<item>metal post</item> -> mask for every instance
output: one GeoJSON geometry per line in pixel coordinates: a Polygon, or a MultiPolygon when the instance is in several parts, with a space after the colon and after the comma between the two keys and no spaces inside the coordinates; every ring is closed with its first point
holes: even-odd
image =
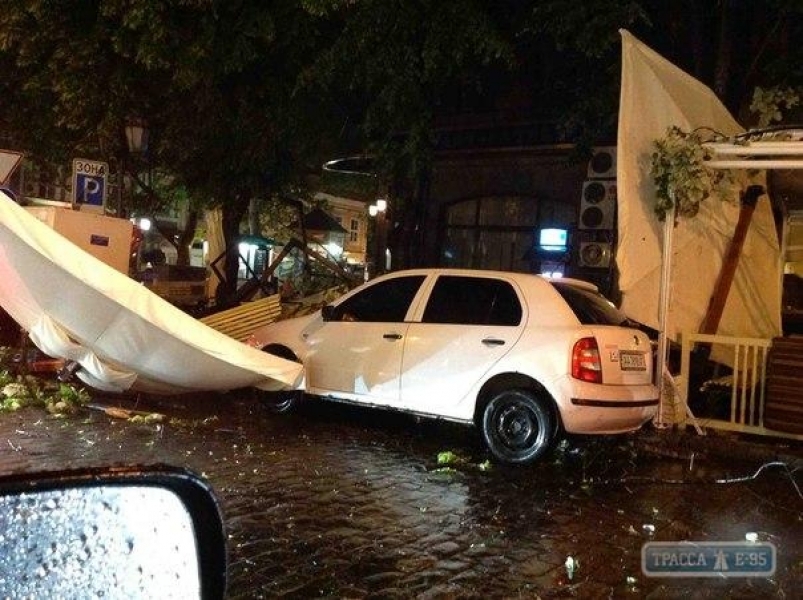
{"type": "Polygon", "coordinates": [[[671,294],[670,288],[671,284],[672,241],[676,214],[674,194],[670,189],[670,196],[673,202],[673,210],[667,214],[664,221],[662,256],[662,266],[659,303],[659,321],[660,325],[657,362],[655,373],[656,384],[659,388],[659,406],[654,425],[660,429],[667,426],[663,419],[666,390],[671,389],[670,383],[667,379],[670,372],[668,366],[669,343],[667,337],[668,317],[669,305],[671,294]]]}

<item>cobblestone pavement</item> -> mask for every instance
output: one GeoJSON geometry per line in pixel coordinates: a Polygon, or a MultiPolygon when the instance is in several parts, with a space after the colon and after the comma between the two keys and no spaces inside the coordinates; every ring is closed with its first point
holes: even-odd
{"type": "MultiPolygon", "coordinates": [[[[245,394],[139,402],[137,409],[161,411],[174,419],[163,424],[135,424],[93,409],[61,420],[33,408],[0,415],[0,473],[84,466],[165,463],[189,467],[207,477],[219,496],[225,514],[229,543],[229,598],[311,597],[454,598],[606,598],[610,597],[691,598],[799,597],[803,584],[803,502],[800,473],[778,466],[766,468],[754,477],[759,463],[721,458],[662,455],[640,443],[640,435],[570,440],[543,463],[532,467],[481,469],[486,457],[473,432],[465,428],[332,405],[310,405],[295,415],[272,415],[245,394]],[[778,546],[778,571],[773,579],[652,579],[641,575],[641,545],[648,540],[741,541],[750,530],[778,546]],[[439,469],[437,454],[450,449],[464,461],[451,469],[439,469]],[[569,556],[579,564],[570,577],[565,564],[569,556]]],[[[133,399],[103,399],[132,409],[133,399]]]]}

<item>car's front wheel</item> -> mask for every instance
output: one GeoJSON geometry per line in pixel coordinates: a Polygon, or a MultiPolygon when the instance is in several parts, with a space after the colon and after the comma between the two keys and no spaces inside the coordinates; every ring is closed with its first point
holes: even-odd
{"type": "MultiPolygon", "coordinates": [[[[303,391],[297,390],[265,391],[257,390],[257,397],[262,404],[272,412],[281,414],[293,411],[301,401],[303,396],[303,391]]],[[[287,347],[271,345],[263,348],[264,352],[290,361],[299,362],[297,357],[287,347]]]]}
{"type": "Polygon", "coordinates": [[[553,440],[556,429],[556,419],[549,404],[528,390],[514,389],[503,391],[497,394],[487,403],[482,414],[481,428],[484,441],[494,458],[506,464],[521,464],[535,461],[547,452],[553,440]]]}

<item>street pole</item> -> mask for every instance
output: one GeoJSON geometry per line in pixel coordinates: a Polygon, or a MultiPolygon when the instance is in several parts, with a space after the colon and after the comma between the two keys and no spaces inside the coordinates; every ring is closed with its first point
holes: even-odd
{"type": "Polygon", "coordinates": [[[375,203],[369,206],[369,215],[374,218],[374,241],[373,259],[374,265],[374,276],[381,274],[385,270],[386,222],[387,201],[384,199],[377,199],[375,203]]]}

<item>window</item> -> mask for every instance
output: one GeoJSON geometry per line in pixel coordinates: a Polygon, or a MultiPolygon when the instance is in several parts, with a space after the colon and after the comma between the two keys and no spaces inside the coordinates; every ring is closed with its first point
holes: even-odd
{"type": "Polygon", "coordinates": [[[543,199],[515,196],[502,196],[466,199],[444,207],[445,227],[440,262],[442,266],[475,268],[530,272],[534,269],[530,255],[539,240],[534,237],[543,222],[562,228],[576,221],[576,204],[555,199],[543,199]]]}
{"type": "Polygon", "coordinates": [[[424,279],[424,275],[395,278],[378,283],[369,287],[346,300],[335,308],[333,320],[346,321],[379,322],[403,322],[409,307],[424,279]]]}
{"type": "Polygon", "coordinates": [[[423,316],[423,322],[428,323],[470,324],[479,325],[517,326],[521,322],[522,310],[519,299],[511,284],[506,281],[490,278],[455,276],[441,276],[437,280],[423,316]]]}
{"type": "Polygon", "coordinates": [[[360,223],[358,219],[352,218],[350,222],[350,227],[349,238],[352,243],[358,241],[359,237],[360,223]]]}
{"type": "Polygon", "coordinates": [[[612,304],[601,293],[583,289],[567,284],[554,283],[553,285],[570,307],[582,324],[589,325],[621,325],[628,321],[627,317],[612,304]]]}

